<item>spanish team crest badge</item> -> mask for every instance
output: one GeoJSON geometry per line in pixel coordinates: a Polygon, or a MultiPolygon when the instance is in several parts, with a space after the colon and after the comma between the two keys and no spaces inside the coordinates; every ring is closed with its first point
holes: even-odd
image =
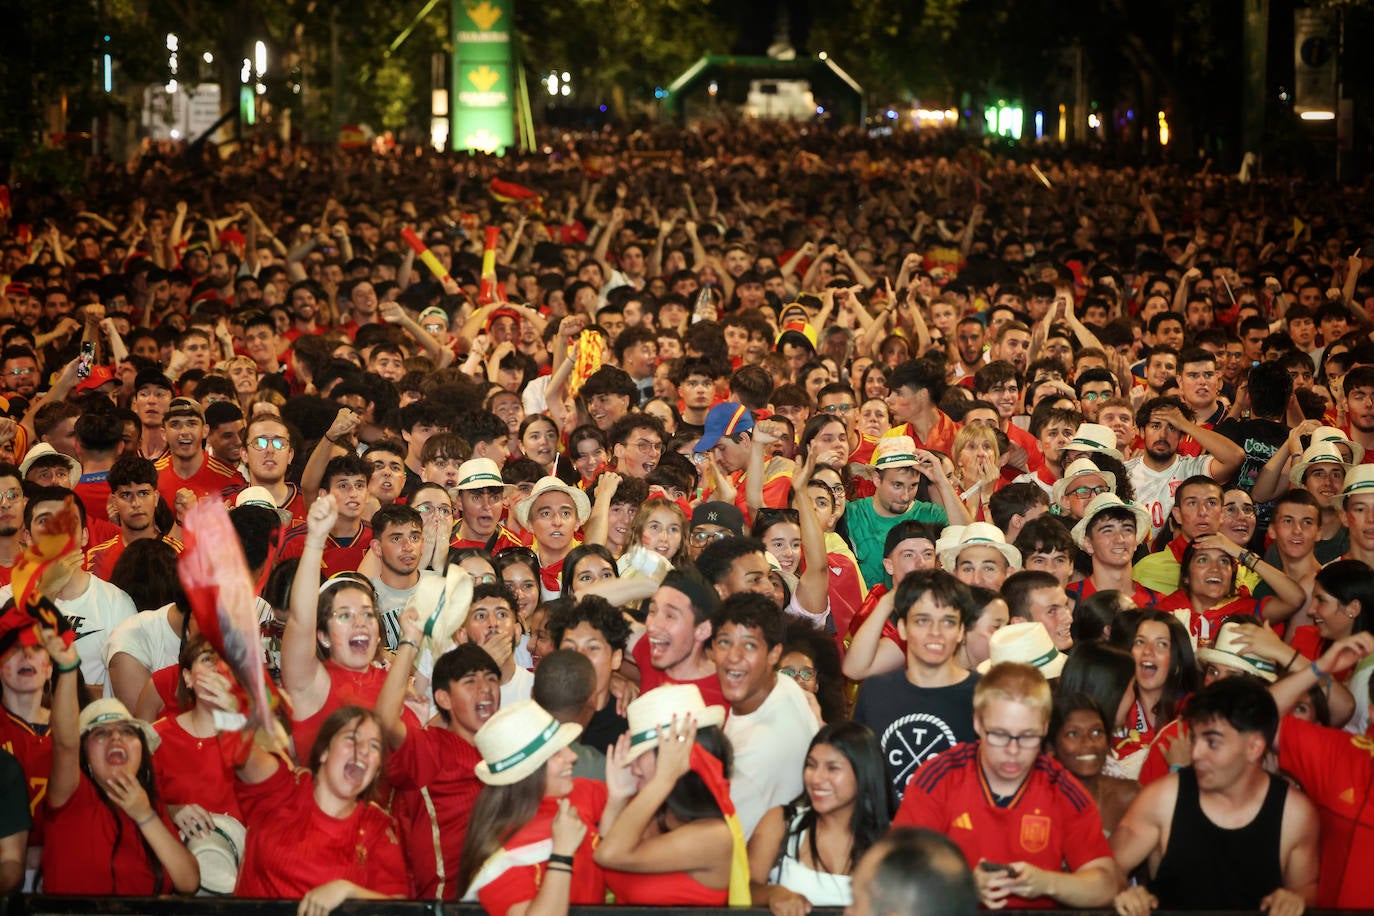
{"type": "Polygon", "coordinates": [[[1020,839],[1020,844],[1027,852],[1036,853],[1043,851],[1049,843],[1051,832],[1051,819],[1045,816],[1033,815],[1026,815],[1021,818],[1020,839]]]}

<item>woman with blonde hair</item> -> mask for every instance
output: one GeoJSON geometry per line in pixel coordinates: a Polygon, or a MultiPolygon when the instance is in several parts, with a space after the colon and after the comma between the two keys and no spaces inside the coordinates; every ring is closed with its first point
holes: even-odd
{"type": "Polygon", "coordinates": [[[987,504],[998,484],[1000,469],[1001,452],[995,431],[984,424],[970,424],[963,427],[955,437],[951,450],[954,467],[954,479],[958,495],[975,521],[987,521],[987,504]]]}

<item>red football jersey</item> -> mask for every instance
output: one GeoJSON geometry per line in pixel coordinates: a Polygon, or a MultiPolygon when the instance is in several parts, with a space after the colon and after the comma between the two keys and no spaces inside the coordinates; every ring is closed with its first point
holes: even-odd
{"type": "Polygon", "coordinates": [[[663,684],[686,683],[694,684],[699,688],[706,706],[719,705],[729,708],[729,704],[725,701],[718,676],[714,674],[692,681],[682,682],[674,680],[661,670],[654,668],[650,661],[650,651],[647,637],[641,637],[632,650],[632,656],[641,673],[641,694],[663,684]]]}
{"type": "MultiPolygon", "coordinates": [[[[1024,784],[1005,807],[996,804],[978,759],[979,742],[966,742],[936,756],[915,771],[892,825],[924,827],[948,836],[963,852],[971,868],[982,859],[1004,864],[1026,862],[1047,871],[1074,871],[1091,861],[1112,856],[1094,799],[1064,767],[1045,753],[1038,755],[1024,784]]],[[[1063,908],[1049,897],[1029,899],[1013,896],[1006,898],[1007,909],[1063,908]]]]}
{"type": "Polygon", "coordinates": [[[169,805],[198,804],[211,813],[227,814],[241,821],[242,816],[235,791],[235,776],[223,758],[217,737],[199,738],[191,734],[171,716],[157,720],[153,727],[162,740],[154,756],[155,783],[161,801],[169,805]]]}
{"type": "Polygon", "coordinates": [[[174,507],[176,494],[181,488],[190,489],[198,499],[207,496],[219,496],[225,487],[242,483],[243,479],[236,469],[232,468],[209,455],[205,455],[200,468],[189,479],[179,476],[173,466],[171,454],[165,454],[155,462],[159,477],[157,490],[170,507],[174,507]]]}
{"type": "Polygon", "coordinates": [[[483,785],[474,773],[481,756],[473,745],[456,734],[438,725],[424,729],[408,728],[404,744],[387,759],[387,780],[397,792],[392,806],[411,871],[415,893],[419,899],[457,901],[465,889],[454,884],[469,818],[483,785]]]}
{"type": "MultiPolygon", "coordinates": [[[[322,579],[342,571],[356,571],[367,553],[373,539],[372,527],[363,520],[358,533],[346,545],[330,534],[324,549],[321,575],[322,579]]],[[[292,526],[284,535],[278,557],[282,559],[298,558],[302,552],[308,528],[303,523],[292,526]]]]}
{"type": "Polygon", "coordinates": [[[28,790],[32,823],[29,835],[29,846],[39,847],[43,845],[43,829],[42,804],[45,797],[52,765],[51,735],[37,733],[31,724],[16,717],[5,709],[0,709],[0,748],[10,753],[19,762],[25,773],[28,790]]]}

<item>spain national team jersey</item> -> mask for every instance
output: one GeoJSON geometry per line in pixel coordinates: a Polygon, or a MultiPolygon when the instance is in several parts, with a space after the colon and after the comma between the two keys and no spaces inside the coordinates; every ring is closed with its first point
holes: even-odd
{"type": "MultiPolygon", "coordinates": [[[[926,762],[912,777],[892,825],[923,827],[947,835],[964,853],[970,867],[976,867],[980,859],[1003,864],[1026,862],[1047,871],[1074,871],[1093,860],[1111,857],[1112,853],[1104,835],[1100,816],[1093,798],[1063,766],[1044,752],[1038,755],[1024,784],[1008,801],[994,797],[978,759],[979,741],[957,745],[926,762]]],[[[1007,909],[1060,908],[1059,904],[1047,896],[1028,900],[1013,895],[1006,900],[1007,909]]]]}
{"type": "Polygon", "coordinates": [[[208,496],[219,496],[226,487],[243,483],[243,479],[237,470],[227,465],[210,455],[205,455],[200,469],[189,478],[180,477],[174,470],[171,454],[165,454],[154,463],[158,473],[158,491],[169,507],[174,507],[177,492],[181,489],[190,489],[198,499],[208,496]]]}
{"type": "MultiPolygon", "coordinates": [[[[368,522],[361,521],[358,533],[352,539],[340,539],[331,534],[328,538],[324,549],[321,576],[325,578],[343,571],[357,571],[373,540],[372,528],[368,522]]],[[[283,536],[278,559],[300,558],[308,531],[305,523],[292,525],[283,536]]]]}
{"type": "Polygon", "coordinates": [[[1317,806],[1320,819],[1320,868],[1317,907],[1325,908],[1374,909],[1374,870],[1368,866],[1374,861],[1374,747],[1374,738],[1316,725],[1290,716],[1283,719],[1279,742],[1279,768],[1299,782],[1305,795],[1317,806]]]}
{"type": "MultiPolygon", "coordinates": [[[[115,565],[128,546],[120,534],[88,549],[86,553],[86,568],[89,573],[108,582],[115,565]]],[[[169,537],[161,538],[179,555],[184,551],[184,545],[179,540],[169,537]]]]}
{"type": "Polygon", "coordinates": [[[51,736],[46,726],[36,726],[0,708],[0,748],[14,756],[24,771],[27,783],[32,824],[29,835],[29,845],[42,847],[44,818],[42,804],[45,798],[52,764],[52,747],[51,736]]]}

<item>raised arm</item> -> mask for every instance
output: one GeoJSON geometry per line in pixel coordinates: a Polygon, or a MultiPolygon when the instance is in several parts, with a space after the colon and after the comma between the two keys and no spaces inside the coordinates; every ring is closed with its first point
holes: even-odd
{"type": "Polygon", "coordinates": [[[888,591],[879,600],[854,635],[842,661],[842,673],[851,680],[860,681],[872,676],[902,668],[906,657],[899,647],[891,641],[882,639],[882,632],[894,605],[894,591],[888,591]]]}
{"type": "Polygon", "coordinates": [[[1181,432],[1193,438],[1210,457],[1210,475],[1216,480],[1223,483],[1233,478],[1244,461],[1245,453],[1241,447],[1224,436],[1212,430],[1206,430],[1176,408],[1160,408],[1154,415],[1160,416],[1181,432]]]}
{"type": "Polygon", "coordinates": [[[325,494],[314,501],[307,513],[307,533],[290,593],[290,614],[282,637],[281,652],[282,685],[293,699],[293,716],[298,720],[307,718],[322,708],[331,688],[329,675],[317,656],[317,617],[324,545],[338,517],[338,508],[333,495],[325,494]]]}
{"type": "Polygon", "coordinates": [[[69,647],[52,630],[44,630],[44,645],[52,661],[57,676],[51,702],[50,736],[52,748],[52,760],[47,787],[47,803],[53,807],[61,807],[71,799],[79,786],[80,774],[80,754],[79,713],[77,695],[77,672],[80,666],[80,659],[74,644],[69,647]]]}
{"type": "Polygon", "coordinates": [[[829,570],[824,529],[808,492],[808,485],[815,468],[817,449],[809,450],[806,460],[793,475],[793,505],[798,510],[805,568],[800,577],[796,592],[796,602],[809,616],[810,623],[818,627],[823,626],[829,611],[829,570]]]}
{"type": "Polygon", "coordinates": [[[374,706],[385,738],[392,752],[399,749],[406,738],[407,728],[402,716],[405,698],[423,634],[419,613],[412,599],[400,617],[401,637],[391,666],[374,706]]]}

